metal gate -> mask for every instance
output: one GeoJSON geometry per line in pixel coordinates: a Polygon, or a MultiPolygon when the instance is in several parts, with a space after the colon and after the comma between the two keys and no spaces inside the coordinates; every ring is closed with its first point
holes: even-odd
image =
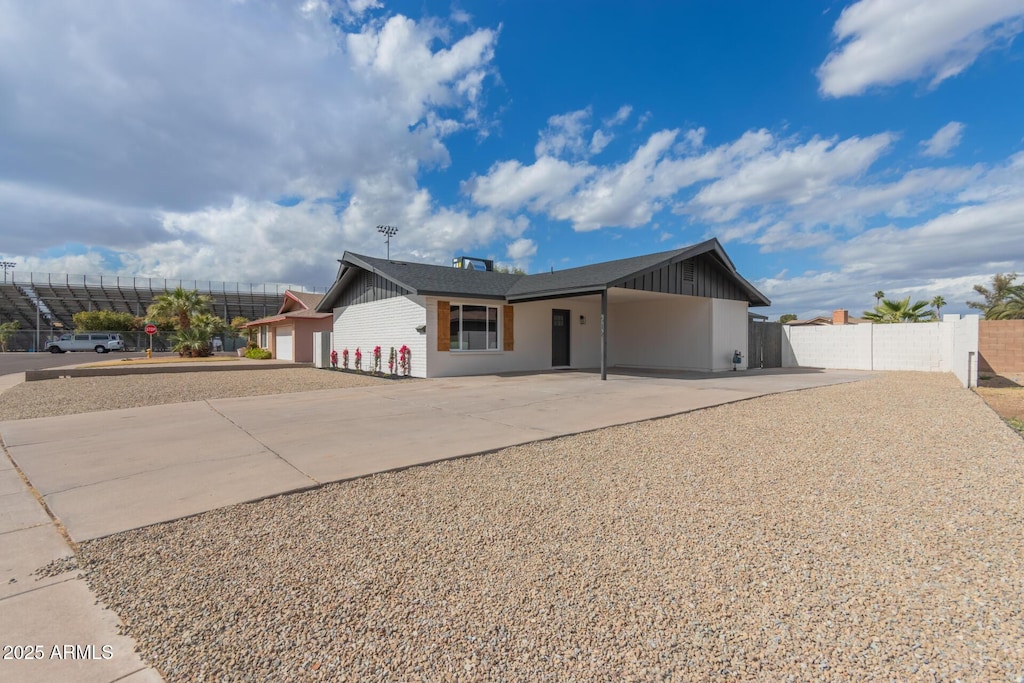
{"type": "Polygon", "coordinates": [[[782,323],[757,322],[751,321],[748,325],[748,368],[776,368],[782,366],[782,323]]]}

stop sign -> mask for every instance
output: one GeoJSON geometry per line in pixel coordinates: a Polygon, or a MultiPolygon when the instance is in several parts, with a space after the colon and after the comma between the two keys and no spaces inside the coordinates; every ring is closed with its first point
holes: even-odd
{"type": "Polygon", "coordinates": [[[154,335],[157,331],[157,325],[150,323],[146,324],[144,330],[146,334],[150,335],[154,335]]]}

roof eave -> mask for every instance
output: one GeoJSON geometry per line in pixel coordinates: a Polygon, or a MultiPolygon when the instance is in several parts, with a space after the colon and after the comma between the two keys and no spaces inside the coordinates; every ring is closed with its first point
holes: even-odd
{"type": "Polygon", "coordinates": [[[562,298],[566,298],[576,296],[600,294],[609,288],[603,285],[572,288],[547,290],[532,292],[504,297],[510,303],[527,303],[525,302],[562,298]]]}
{"type": "Polygon", "coordinates": [[[494,300],[504,301],[508,298],[502,294],[489,294],[445,291],[421,290],[414,293],[421,296],[473,299],[494,300]]]}

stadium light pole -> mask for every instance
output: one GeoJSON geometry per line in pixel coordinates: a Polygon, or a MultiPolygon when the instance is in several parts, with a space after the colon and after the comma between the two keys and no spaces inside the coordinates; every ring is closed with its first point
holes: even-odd
{"type": "Polygon", "coordinates": [[[390,239],[398,233],[398,226],[382,225],[378,225],[377,228],[378,232],[386,236],[387,250],[387,259],[390,260],[390,239]]]}
{"type": "Polygon", "coordinates": [[[17,264],[15,262],[7,261],[2,261],[0,264],[4,271],[4,283],[6,284],[8,280],[8,270],[15,268],[17,264]]]}

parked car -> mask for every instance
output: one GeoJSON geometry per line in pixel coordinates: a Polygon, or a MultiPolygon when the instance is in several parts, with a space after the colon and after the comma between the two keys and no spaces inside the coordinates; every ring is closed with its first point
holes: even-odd
{"type": "Polygon", "coordinates": [[[92,332],[90,333],[64,334],[58,339],[50,340],[47,345],[47,350],[52,353],[62,353],[70,351],[94,351],[98,353],[106,353],[114,350],[123,351],[125,347],[124,341],[119,333],[100,333],[92,332]]]}

